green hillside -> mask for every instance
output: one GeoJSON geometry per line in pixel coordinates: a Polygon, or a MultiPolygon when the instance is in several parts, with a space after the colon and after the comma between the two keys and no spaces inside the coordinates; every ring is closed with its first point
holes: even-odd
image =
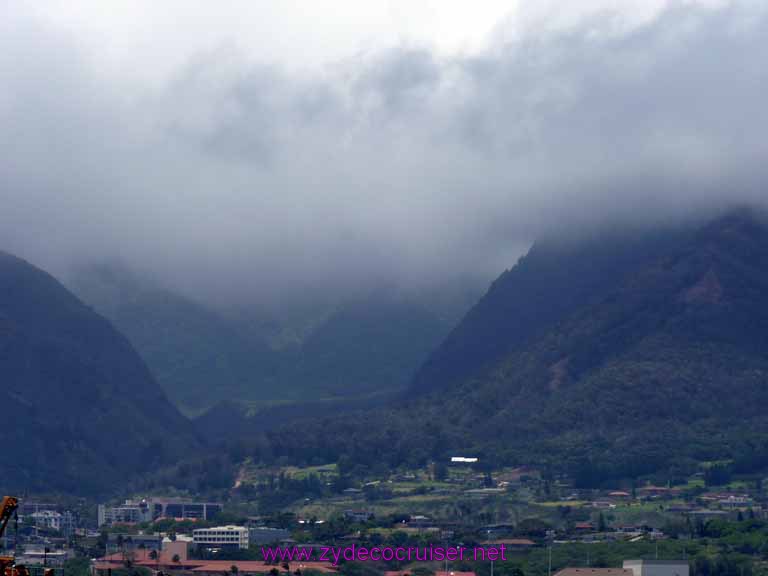
{"type": "MultiPolygon", "coordinates": [[[[419,300],[402,298],[384,291],[344,302],[331,309],[304,311],[303,322],[311,325],[297,342],[281,348],[274,348],[267,333],[281,330],[280,326],[265,327],[247,309],[241,314],[220,312],[169,290],[163,289],[121,267],[101,264],[81,271],[70,282],[82,299],[108,318],[128,337],[172,401],[189,414],[196,415],[221,402],[240,402],[263,407],[277,404],[314,402],[331,398],[361,398],[404,388],[428,352],[438,345],[451,327],[444,313],[466,305],[464,292],[452,293],[433,310],[419,300]]],[[[283,332],[294,332],[287,323],[283,332]]]]}
{"type": "Polygon", "coordinates": [[[4,411],[3,425],[0,429],[0,442],[6,450],[0,483],[5,490],[61,490],[79,494],[113,489],[127,479],[150,468],[173,460],[199,446],[191,425],[168,400],[128,341],[107,321],[82,303],[48,274],[13,256],[0,251],[0,398],[4,411]]]}
{"type": "Polygon", "coordinates": [[[540,242],[511,270],[504,273],[419,372],[407,397],[386,409],[303,423],[307,433],[296,439],[279,431],[268,435],[270,453],[301,460],[321,453],[328,461],[341,458],[365,466],[421,462],[459,452],[478,454],[485,463],[534,464],[574,474],[587,483],[684,466],[693,461],[734,458],[743,469],[768,464],[768,262],[768,228],[761,216],[739,211],[704,226],[629,235],[608,233],[572,242],[540,242]]]}

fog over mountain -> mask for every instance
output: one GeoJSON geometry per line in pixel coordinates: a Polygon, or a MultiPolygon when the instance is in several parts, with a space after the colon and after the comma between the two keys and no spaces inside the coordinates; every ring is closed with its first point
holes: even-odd
{"type": "MultiPolygon", "coordinates": [[[[282,305],[326,293],[349,297],[383,283],[407,291],[426,290],[463,274],[489,279],[512,264],[540,234],[579,232],[609,220],[616,226],[644,225],[708,215],[734,203],[765,203],[767,164],[768,11],[756,2],[668,2],[648,11],[599,7],[563,20],[555,12],[526,17],[525,3],[499,19],[472,49],[445,50],[416,36],[393,42],[361,42],[368,29],[344,41],[307,37],[307,67],[288,65],[303,59],[298,39],[290,56],[279,58],[280,38],[263,36],[271,21],[267,8],[251,43],[240,41],[248,31],[234,30],[228,42],[226,22],[186,23],[181,5],[177,23],[188,35],[162,37],[165,28],[147,29],[130,21],[63,19],[61,5],[48,11],[4,3],[0,10],[0,149],[0,246],[60,276],[89,262],[115,259],[159,277],[165,285],[205,301],[282,305]],[[332,46],[324,60],[314,52],[325,45],[332,46]],[[220,34],[199,36],[208,25],[220,34]]],[[[283,14],[275,26],[290,31],[295,15],[283,14]]],[[[296,20],[296,34],[306,33],[309,25],[296,20]]]]}

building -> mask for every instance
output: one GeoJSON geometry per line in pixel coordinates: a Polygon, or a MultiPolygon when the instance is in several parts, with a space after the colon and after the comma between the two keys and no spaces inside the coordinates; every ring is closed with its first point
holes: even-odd
{"type": "Polygon", "coordinates": [[[629,569],[617,568],[598,568],[582,567],[578,568],[568,567],[560,570],[553,576],[633,576],[633,572],[629,569]]]}
{"type": "Polygon", "coordinates": [[[162,547],[162,537],[159,533],[151,534],[131,534],[109,533],[107,538],[106,549],[107,553],[114,553],[120,551],[132,551],[140,549],[153,550],[160,550],[162,547]]]}
{"type": "Polygon", "coordinates": [[[222,507],[221,503],[207,502],[200,502],[184,499],[173,499],[152,497],[147,499],[137,500],[127,500],[121,505],[116,506],[98,505],[98,523],[99,527],[106,525],[123,524],[133,524],[152,521],[161,518],[170,518],[192,520],[213,520],[221,511],[222,507]]]}
{"type": "Polygon", "coordinates": [[[43,510],[32,513],[29,517],[33,524],[38,527],[51,529],[57,531],[61,530],[62,522],[62,514],[51,510],[43,510]]]}
{"type": "Polygon", "coordinates": [[[368,521],[374,517],[373,513],[369,511],[361,510],[344,510],[344,517],[349,520],[355,522],[359,522],[363,523],[368,521]]]}
{"type": "Polygon", "coordinates": [[[290,538],[290,533],[287,529],[274,528],[263,526],[248,526],[249,539],[250,545],[259,545],[276,543],[290,538]]]}
{"type": "Polygon", "coordinates": [[[100,527],[105,525],[110,526],[116,524],[133,524],[152,521],[152,514],[147,500],[126,500],[122,505],[114,506],[108,506],[101,503],[98,507],[98,526],[100,527]]]}
{"type": "Polygon", "coordinates": [[[58,550],[40,549],[38,550],[27,550],[21,555],[16,558],[16,563],[30,566],[62,566],[70,556],[68,551],[64,550],[58,550]]]}
{"type": "Polygon", "coordinates": [[[199,502],[182,499],[174,499],[152,498],[149,501],[152,512],[153,519],[162,518],[213,520],[221,511],[222,507],[221,503],[209,502],[199,502]]]}
{"type": "MultiPolygon", "coordinates": [[[[278,573],[293,575],[297,571],[307,571],[338,574],[338,569],[327,562],[319,562],[289,563],[287,570],[281,565],[266,564],[262,561],[184,559],[180,554],[170,551],[163,551],[159,554],[146,550],[137,550],[132,556],[133,566],[177,576],[220,576],[232,574],[232,567],[236,567],[238,576],[269,576],[275,569],[278,573]]],[[[92,575],[97,576],[112,576],[116,571],[125,569],[125,556],[121,554],[112,554],[99,559],[92,562],[92,575]]]]}
{"type": "MultiPolygon", "coordinates": [[[[476,573],[471,571],[436,571],[434,576],[476,576],[476,573]]],[[[406,570],[399,571],[385,571],[383,576],[413,576],[413,572],[406,570]]]]}
{"type": "Polygon", "coordinates": [[[182,561],[187,561],[189,558],[189,549],[193,544],[193,538],[186,535],[176,535],[173,539],[165,536],[162,541],[162,551],[161,555],[182,561]]]}
{"type": "Polygon", "coordinates": [[[655,560],[625,560],[622,567],[632,571],[633,576],[689,576],[690,570],[689,563],[685,561],[655,560]]]}
{"type": "Polygon", "coordinates": [[[219,527],[203,528],[193,530],[193,542],[199,548],[234,548],[247,549],[249,546],[249,532],[248,528],[241,526],[221,526],[219,527]]]}

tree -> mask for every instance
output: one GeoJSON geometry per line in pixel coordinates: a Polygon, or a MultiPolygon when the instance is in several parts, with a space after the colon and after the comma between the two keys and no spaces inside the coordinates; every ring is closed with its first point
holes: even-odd
{"type": "Polygon", "coordinates": [[[605,532],[607,528],[606,520],[603,513],[601,512],[600,511],[598,518],[598,522],[597,526],[598,532],[605,532]]]}

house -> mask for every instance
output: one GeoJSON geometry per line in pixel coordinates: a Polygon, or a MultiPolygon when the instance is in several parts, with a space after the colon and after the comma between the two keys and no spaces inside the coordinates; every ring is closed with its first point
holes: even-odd
{"type": "Polygon", "coordinates": [[[665,487],[650,485],[641,487],[637,491],[640,496],[648,499],[669,498],[676,497],[681,494],[681,490],[678,488],[665,487]]]}
{"type": "Polygon", "coordinates": [[[754,504],[754,500],[744,495],[728,495],[727,497],[719,500],[718,503],[720,507],[725,508],[733,509],[740,508],[746,508],[754,504]]]}
{"type": "Polygon", "coordinates": [[[625,491],[612,491],[607,495],[611,498],[618,499],[622,499],[622,500],[631,498],[631,494],[625,491]]]}
{"type": "Polygon", "coordinates": [[[372,512],[367,511],[363,510],[344,510],[344,516],[345,518],[354,522],[359,522],[363,523],[368,521],[374,516],[372,512]]]}
{"type": "Polygon", "coordinates": [[[577,522],[574,526],[574,530],[578,532],[586,532],[593,531],[596,529],[595,525],[591,522],[577,522]]]}
{"type": "Polygon", "coordinates": [[[529,549],[537,544],[534,541],[526,538],[509,538],[507,539],[501,539],[488,541],[483,544],[486,546],[492,546],[499,547],[500,545],[504,545],[507,551],[520,551],[529,549]]]}
{"type": "Polygon", "coordinates": [[[432,527],[436,524],[428,517],[423,515],[415,515],[410,518],[407,524],[408,527],[415,528],[425,528],[432,527]]]}

